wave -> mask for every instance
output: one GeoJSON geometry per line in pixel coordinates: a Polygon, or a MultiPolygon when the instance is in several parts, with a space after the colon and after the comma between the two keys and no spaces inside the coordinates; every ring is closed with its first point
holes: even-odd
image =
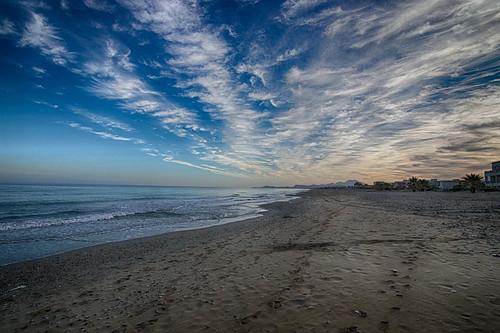
{"type": "Polygon", "coordinates": [[[0,226],[2,222],[3,221],[20,220],[24,219],[37,218],[60,217],[71,215],[81,214],[85,212],[81,210],[66,210],[64,211],[60,211],[44,213],[40,213],[34,214],[30,213],[22,214],[11,215],[7,215],[0,217],[0,226]]]}
{"type": "Polygon", "coordinates": [[[168,217],[181,216],[184,214],[163,210],[158,210],[143,212],[114,212],[90,214],[73,217],[64,217],[48,219],[39,219],[31,221],[26,221],[22,223],[16,222],[12,222],[0,223],[0,231],[4,231],[19,230],[41,228],[59,226],[81,223],[95,223],[101,221],[116,219],[121,219],[129,217],[157,218],[168,217]]]}
{"type": "MultiPolygon", "coordinates": [[[[165,196],[149,195],[125,197],[121,201],[122,205],[105,206],[97,210],[95,206],[90,208],[86,205],[90,202],[104,203],[109,202],[120,202],[120,200],[83,200],[79,201],[69,200],[65,202],[57,202],[67,207],[61,207],[62,210],[43,213],[26,212],[17,214],[12,212],[0,217],[0,231],[20,230],[53,227],[76,224],[87,224],[120,219],[134,218],[138,220],[131,224],[136,224],[142,219],[153,219],[170,218],[185,216],[187,221],[203,221],[232,219],[248,214],[257,214],[261,212],[260,205],[276,201],[287,201],[293,198],[289,193],[251,193],[241,192],[228,194],[218,193],[218,195],[200,195],[200,193],[191,193],[189,197],[185,197],[181,194],[172,198],[172,194],[165,196]],[[138,200],[145,201],[139,206],[123,207],[123,205],[129,206],[128,202],[138,200]],[[63,209],[71,207],[73,202],[79,206],[72,209],[63,209]],[[162,198],[161,202],[155,201],[162,198]],[[171,206],[166,209],[166,205],[171,206]]],[[[47,202],[40,205],[45,206],[47,202]]],[[[21,201],[15,204],[20,205],[21,201]]]]}
{"type": "Polygon", "coordinates": [[[119,198],[115,198],[109,199],[101,198],[89,200],[83,200],[85,199],[77,200],[58,199],[56,200],[28,200],[12,202],[7,201],[5,202],[0,202],[0,208],[10,208],[18,206],[21,207],[32,207],[47,206],[70,205],[80,205],[100,203],[126,202],[141,201],[164,200],[168,200],[172,198],[170,198],[163,196],[140,196],[142,197],[119,198]]]}

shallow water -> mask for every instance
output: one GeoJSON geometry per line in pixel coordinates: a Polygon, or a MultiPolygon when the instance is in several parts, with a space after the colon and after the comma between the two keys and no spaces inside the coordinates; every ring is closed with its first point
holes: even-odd
{"type": "Polygon", "coordinates": [[[214,225],[237,221],[257,216],[264,211],[259,205],[276,201],[291,200],[298,190],[249,188],[243,189],[179,187],[96,186],[44,186],[22,185],[0,185],[0,264],[23,261],[96,244],[148,236],[166,232],[207,227],[214,225]]]}

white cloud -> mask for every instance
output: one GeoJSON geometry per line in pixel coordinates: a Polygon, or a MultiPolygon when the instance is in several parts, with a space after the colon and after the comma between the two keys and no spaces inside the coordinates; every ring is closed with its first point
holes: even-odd
{"type": "MultiPolygon", "coordinates": [[[[267,71],[266,67],[261,64],[255,64],[241,63],[236,67],[236,71],[239,73],[248,73],[254,75],[260,82],[263,86],[266,86],[266,77],[267,71]]],[[[255,81],[251,82],[254,86],[255,81]]]]}
{"type": "Polygon", "coordinates": [[[284,53],[279,55],[276,61],[279,62],[281,62],[289,60],[296,57],[301,54],[304,50],[293,48],[289,49],[287,49],[284,53]]]}
{"type": "Polygon", "coordinates": [[[413,3],[402,3],[394,8],[364,7],[346,10],[337,7],[327,8],[317,14],[297,15],[290,23],[298,28],[305,23],[316,29],[316,38],[322,38],[315,57],[309,60],[307,66],[290,68],[286,76],[286,85],[280,93],[290,96],[293,108],[272,118],[273,126],[264,144],[272,145],[278,160],[279,174],[294,178],[306,173],[308,180],[319,181],[328,177],[359,177],[367,179],[404,177],[428,169],[428,174],[421,176],[457,175],[492,158],[500,151],[498,144],[499,128],[489,127],[489,134],[464,133],[465,124],[477,122],[473,119],[489,119],[492,125],[494,117],[500,117],[498,106],[498,89],[491,89],[486,79],[491,73],[481,73],[481,64],[497,57],[500,38],[494,26],[500,6],[497,1],[458,1],[424,1],[413,3]],[[462,76],[470,68],[475,69],[463,80],[448,86],[442,79],[462,76]],[[445,169],[443,165],[455,165],[445,169]]]}
{"type": "Polygon", "coordinates": [[[321,4],[327,2],[327,0],[288,0],[283,3],[282,8],[282,16],[286,19],[291,19],[308,11],[316,7],[321,4]]]}
{"type": "Polygon", "coordinates": [[[249,99],[257,101],[265,101],[270,102],[272,106],[277,107],[278,107],[278,103],[276,102],[277,96],[272,94],[268,92],[258,91],[253,91],[248,94],[249,99]]]}
{"type": "Polygon", "coordinates": [[[116,62],[120,66],[124,69],[129,71],[137,67],[131,62],[129,58],[131,53],[131,50],[119,44],[115,40],[107,39],[106,42],[106,53],[108,57],[116,62]]]}
{"type": "Polygon", "coordinates": [[[200,128],[196,115],[190,111],[176,106],[170,102],[159,92],[155,90],[146,82],[134,72],[135,65],[130,62],[130,50],[124,46],[113,40],[109,39],[105,41],[104,50],[105,57],[96,57],[96,59],[85,63],[82,68],[84,74],[90,77],[91,81],[88,90],[98,97],[117,101],[122,108],[131,112],[147,113],[159,119],[164,128],[179,136],[184,137],[190,134],[195,128],[200,128]]]}
{"type": "Polygon", "coordinates": [[[174,159],[171,157],[165,157],[163,160],[166,162],[177,164],[206,171],[216,174],[225,175],[223,176],[242,177],[240,176],[242,175],[233,173],[220,169],[216,167],[204,164],[200,165],[194,164],[190,162],[174,159]]]}
{"type": "Polygon", "coordinates": [[[83,0],[84,3],[88,8],[93,9],[98,11],[109,12],[113,11],[114,7],[113,5],[104,0],[83,0]]]}
{"type": "Polygon", "coordinates": [[[74,107],[70,109],[75,113],[76,113],[84,117],[94,123],[99,125],[104,128],[109,129],[117,129],[128,132],[134,131],[131,127],[125,123],[115,119],[90,112],[80,108],[76,108],[74,107]]]}
{"type": "Polygon", "coordinates": [[[59,65],[65,65],[74,58],[73,53],[69,52],[64,45],[62,40],[57,31],[53,26],[49,24],[47,20],[43,15],[31,12],[31,19],[27,22],[23,31],[22,37],[18,44],[21,46],[28,46],[38,48],[41,52],[41,53],[49,58],[55,63],[59,65]]]}
{"type": "Polygon", "coordinates": [[[37,9],[50,10],[51,8],[45,1],[41,0],[20,0],[19,3],[23,5],[25,7],[31,10],[37,9]]]}
{"type": "Polygon", "coordinates": [[[45,75],[47,73],[46,69],[40,67],[34,66],[32,68],[35,73],[35,74],[37,77],[41,77],[45,75]]]}
{"type": "MultiPolygon", "coordinates": [[[[103,52],[88,53],[84,55],[87,59],[81,64],[72,63],[71,71],[88,79],[87,90],[98,97],[116,101],[120,107],[127,111],[132,112],[146,113],[158,119],[164,128],[181,137],[189,137],[199,145],[206,145],[206,140],[196,133],[209,131],[199,124],[196,114],[184,108],[177,106],[166,99],[162,93],[152,88],[147,82],[134,72],[136,66],[131,60],[131,50],[114,40],[109,38],[103,41],[103,52]]],[[[57,29],[48,22],[47,18],[40,14],[31,12],[31,19],[27,22],[19,45],[38,48],[42,54],[52,59],[56,64],[65,65],[74,60],[74,54],[68,51],[57,29]]],[[[201,32],[198,34],[194,33],[189,36],[190,41],[185,43],[178,42],[177,48],[177,57],[173,59],[174,67],[194,67],[208,63],[216,59],[223,44],[218,44],[217,37],[201,32]],[[203,48],[203,54],[200,58],[193,49],[197,44],[203,48]]],[[[143,146],[147,144],[143,139],[114,134],[114,130],[129,132],[133,129],[125,123],[81,109],[73,108],[74,112],[84,117],[89,121],[106,129],[100,130],[74,122],[68,124],[70,127],[93,134],[104,139],[130,142],[134,144],[143,146]]],[[[229,173],[207,164],[201,166],[188,162],[172,159],[172,163],[180,164],[219,174],[229,175],[229,173]]],[[[170,155],[163,154],[154,148],[148,147],[143,147],[142,151],[151,156],[159,156],[170,159],[170,155]]],[[[93,1],[85,1],[86,6],[99,10],[107,10],[112,8],[93,1]]],[[[33,101],[38,104],[58,108],[57,105],[41,101],[33,101]]],[[[46,74],[45,69],[38,67],[32,68],[39,75],[46,74]]],[[[223,96],[218,94],[217,98],[222,100],[223,96]]],[[[199,80],[207,80],[207,76],[199,80]]],[[[164,2],[161,6],[168,7],[164,2]]],[[[67,3],[60,4],[66,7],[67,3]]]]}
{"type": "MultiPolygon", "coordinates": [[[[140,24],[141,29],[153,31],[164,39],[166,51],[172,56],[168,61],[171,70],[191,77],[178,82],[177,87],[186,90],[186,96],[200,100],[213,119],[224,121],[223,133],[227,150],[237,150],[249,145],[248,138],[253,137],[258,130],[258,123],[264,116],[250,108],[245,98],[246,92],[243,86],[234,78],[228,58],[232,51],[217,30],[213,29],[203,24],[201,10],[195,2],[189,4],[183,1],[130,1],[122,0],[121,3],[128,8],[140,24]]],[[[213,155],[205,151],[204,159],[213,159],[213,155]]],[[[241,157],[250,161],[252,156],[241,157]]],[[[251,152],[251,148],[245,150],[251,152]]]]}
{"type": "Polygon", "coordinates": [[[70,8],[68,1],[69,0],[61,0],[60,3],[61,8],[64,10],[69,10],[70,8]]]}
{"type": "MultiPolygon", "coordinates": [[[[281,6],[281,19],[271,21],[285,30],[282,38],[266,40],[265,30],[253,32],[250,38],[233,47],[225,41],[224,36],[234,41],[241,36],[226,26],[216,27],[206,23],[203,5],[195,1],[119,0],[134,18],[129,26],[116,26],[139,36],[139,30],[154,32],[163,42],[164,55],[137,62],[138,55],[110,36],[102,42],[101,48],[72,70],[88,80],[87,89],[97,97],[113,101],[125,111],[147,114],[158,119],[158,123],[190,144],[195,160],[175,157],[150,146],[140,148],[147,155],[163,157],[165,161],[221,174],[230,173],[275,182],[320,182],[334,178],[359,178],[369,181],[379,177],[398,178],[426,169],[436,173],[445,164],[451,175],[498,156],[500,132],[496,119],[500,117],[498,79],[492,78],[499,54],[500,36],[497,32],[500,4],[492,0],[426,0],[415,2],[397,2],[392,7],[374,3],[352,4],[345,8],[324,1],[288,0],[281,6]],[[181,91],[182,98],[192,98],[195,105],[201,104],[206,115],[173,103],[158,86],[176,80],[175,86],[167,93],[181,91]],[[255,105],[269,106],[268,102],[278,108],[253,109],[255,105]],[[147,66],[147,72],[141,77],[142,65],[147,66]],[[154,83],[147,79],[169,78],[154,83]]],[[[73,60],[57,30],[43,16],[33,13],[23,32],[19,45],[35,47],[56,63],[64,65],[73,60]]],[[[143,140],[114,135],[115,130],[129,131],[127,125],[108,118],[89,113],[83,116],[108,131],[97,131],[79,124],[71,126],[108,139],[145,144],[143,140]]]]}
{"type": "Polygon", "coordinates": [[[147,154],[147,155],[155,157],[161,157],[165,158],[170,156],[170,155],[162,153],[157,149],[156,148],[146,147],[139,149],[147,154]]]}
{"type": "Polygon", "coordinates": [[[90,127],[81,125],[81,124],[74,122],[68,124],[68,126],[90,133],[94,134],[100,137],[105,139],[109,139],[117,141],[134,141],[134,139],[133,138],[125,137],[113,134],[108,132],[98,131],[95,130],[90,127]]]}
{"type": "Polygon", "coordinates": [[[0,24],[0,35],[8,35],[15,34],[16,32],[15,28],[14,23],[7,18],[3,18],[0,24]]]}
{"type": "Polygon", "coordinates": [[[46,101],[33,100],[34,103],[40,105],[41,105],[55,109],[58,109],[59,107],[59,105],[46,102],[46,101]]]}

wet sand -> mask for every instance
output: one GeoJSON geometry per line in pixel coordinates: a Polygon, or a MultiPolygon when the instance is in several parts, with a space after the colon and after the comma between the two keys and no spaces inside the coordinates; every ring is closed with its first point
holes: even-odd
{"type": "Polygon", "coordinates": [[[426,193],[313,190],[290,202],[271,204],[263,217],[199,230],[180,232],[93,247],[29,262],[0,267],[0,332],[328,332],[500,332],[500,193],[426,193]]]}

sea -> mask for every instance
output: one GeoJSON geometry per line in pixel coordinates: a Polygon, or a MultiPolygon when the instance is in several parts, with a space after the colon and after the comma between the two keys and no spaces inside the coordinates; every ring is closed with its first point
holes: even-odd
{"type": "Polygon", "coordinates": [[[260,205],[280,201],[290,201],[302,190],[294,189],[268,188],[219,188],[173,187],[119,186],[60,186],[38,185],[0,185],[0,265],[25,261],[94,245],[137,238],[176,231],[201,228],[239,221],[259,216],[265,211],[260,205]]]}

